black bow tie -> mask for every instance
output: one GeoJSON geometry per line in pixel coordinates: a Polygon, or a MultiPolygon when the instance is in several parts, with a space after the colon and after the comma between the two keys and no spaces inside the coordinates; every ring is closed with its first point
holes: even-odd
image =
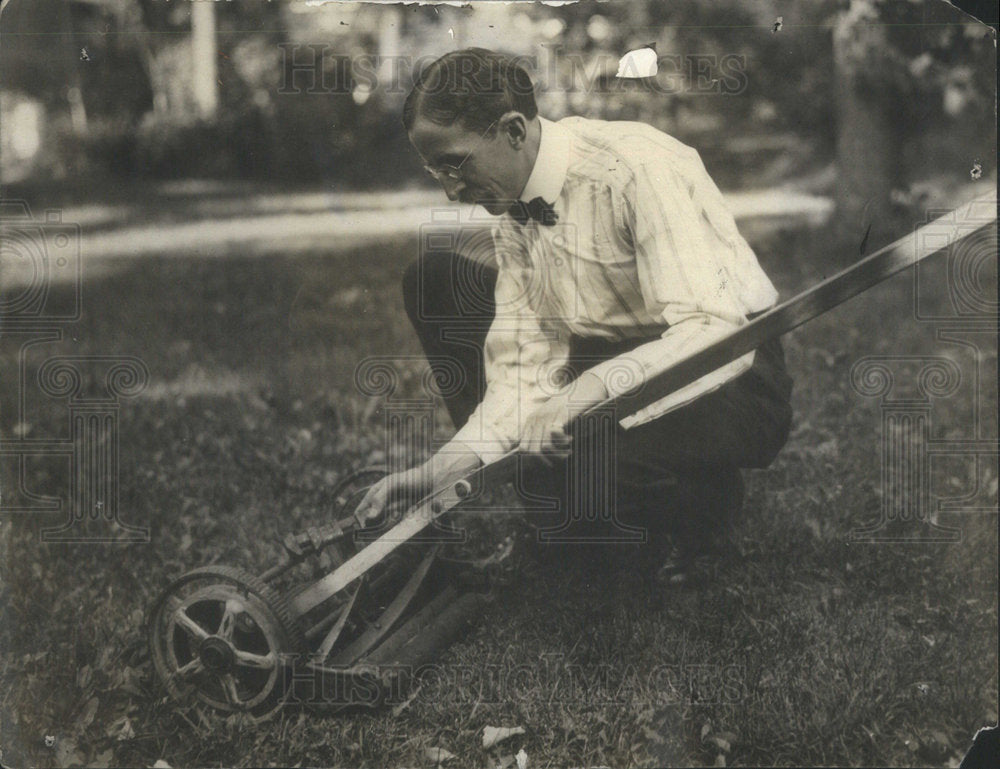
{"type": "Polygon", "coordinates": [[[509,210],[510,215],[521,225],[525,225],[530,218],[546,226],[553,226],[558,221],[558,215],[551,204],[547,203],[541,197],[537,197],[528,202],[518,201],[513,204],[509,210]]]}

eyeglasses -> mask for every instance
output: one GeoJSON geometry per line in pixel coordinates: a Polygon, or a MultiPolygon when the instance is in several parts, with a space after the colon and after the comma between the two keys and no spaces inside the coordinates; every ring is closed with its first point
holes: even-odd
{"type": "Polygon", "coordinates": [[[444,164],[435,167],[428,164],[423,166],[424,170],[440,183],[447,179],[449,182],[456,182],[461,180],[462,176],[461,170],[463,165],[466,163],[473,153],[477,151],[488,133],[490,132],[497,121],[495,119],[479,137],[476,144],[457,166],[449,164],[444,164]]]}

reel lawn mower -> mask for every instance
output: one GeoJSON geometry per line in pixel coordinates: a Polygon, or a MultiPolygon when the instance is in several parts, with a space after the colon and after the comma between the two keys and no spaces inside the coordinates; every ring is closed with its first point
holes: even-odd
{"type": "MultiPolygon", "coordinates": [[[[258,575],[230,566],[210,566],[192,570],[170,584],[150,608],[148,619],[149,646],[154,669],[171,696],[180,700],[192,697],[218,711],[245,714],[257,722],[270,718],[289,701],[329,707],[375,706],[404,691],[411,673],[454,639],[483,608],[489,586],[495,582],[513,550],[513,534],[489,546],[489,554],[470,554],[470,549],[483,543],[470,542],[464,530],[440,527],[434,538],[415,536],[412,523],[403,530],[390,528],[385,518],[360,522],[354,512],[369,488],[388,473],[382,468],[370,468],[348,475],[331,493],[335,501],[331,523],[285,537],[281,562],[258,575]],[[315,573],[318,568],[330,571],[323,579],[303,581],[302,571],[315,573]]],[[[435,517],[445,504],[453,506],[472,493],[471,482],[463,479],[421,505],[435,517]]]]}
{"type": "MultiPolygon", "coordinates": [[[[291,701],[337,708],[378,706],[405,687],[412,672],[441,652],[483,608],[485,586],[508,564],[515,537],[509,535],[498,542],[472,543],[444,522],[451,512],[486,489],[495,489],[513,480],[519,458],[516,450],[411,504],[396,521],[384,510],[380,520],[361,520],[354,514],[366,491],[386,473],[377,467],[350,475],[331,493],[336,502],[328,523],[285,538],[281,562],[257,575],[230,566],[209,566],[188,572],[168,586],[148,610],[148,642],[155,672],[171,696],[179,700],[193,699],[221,712],[244,714],[255,721],[266,720],[291,701]],[[307,577],[309,563],[323,575],[307,577]],[[434,537],[423,533],[434,523],[434,537]]],[[[858,294],[903,269],[991,227],[996,220],[996,198],[988,194],[920,228],[673,365],[635,390],[596,408],[616,407],[618,418],[633,413],[858,294]]]]}

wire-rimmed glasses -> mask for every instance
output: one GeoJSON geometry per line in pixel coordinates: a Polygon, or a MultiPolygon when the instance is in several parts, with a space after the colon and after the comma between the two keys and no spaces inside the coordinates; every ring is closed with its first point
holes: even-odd
{"type": "Polygon", "coordinates": [[[433,166],[427,163],[423,167],[432,177],[440,183],[446,180],[453,182],[459,181],[462,177],[461,171],[462,167],[479,147],[486,136],[497,122],[495,119],[479,137],[476,144],[457,166],[449,164],[442,164],[438,166],[433,166]]]}

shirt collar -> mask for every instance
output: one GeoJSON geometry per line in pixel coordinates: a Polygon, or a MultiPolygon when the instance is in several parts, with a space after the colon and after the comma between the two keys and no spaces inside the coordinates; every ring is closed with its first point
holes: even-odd
{"type": "Polygon", "coordinates": [[[554,204],[559,196],[564,183],[569,165],[572,136],[568,130],[539,115],[541,126],[541,135],[538,153],[531,173],[519,199],[528,202],[539,196],[548,203],[554,204]]]}

